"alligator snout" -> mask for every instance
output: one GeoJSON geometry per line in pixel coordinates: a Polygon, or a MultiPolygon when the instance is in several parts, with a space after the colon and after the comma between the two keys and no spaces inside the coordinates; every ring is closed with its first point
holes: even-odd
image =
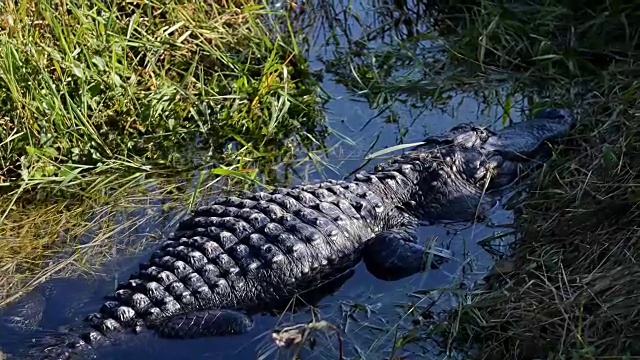
{"type": "Polygon", "coordinates": [[[549,108],[540,111],[536,114],[534,119],[543,119],[550,120],[556,122],[560,122],[568,125],[568,130],[573,130],[577,124],[577,117],[575,112],[571,110],[564,108],[549,108]]]}
{"type": "Polygon", "coordinates": [[[536,114],[536,118],[543,118],[559,120],[568,119],[574,119],[573,113],[569,109],[557,108],[549,108],[540,111],[536,114]]]}

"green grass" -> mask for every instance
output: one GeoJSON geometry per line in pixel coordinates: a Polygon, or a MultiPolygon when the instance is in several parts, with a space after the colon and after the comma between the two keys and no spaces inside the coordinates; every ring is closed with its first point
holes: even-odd
{"type": "Polygon", "coordinates": [[[213,151],[216,158],[232,140],[250,148],[253,157],[281,148],[289,137],[305,132],[316,133],[321,124],[312,116],[317,96],[294,36],[283,31],[271,32],[281,24],[269,21],[268,13],[260,4],[242,3],[226,7],[176,1],[158,2],[129,2],[119,7],[80,1],[68,2],[25,2],[3,7],[4,19],[8,26],[0,39],[3,51],[0,61],[2,94],[0,101],[5,115],[0,156],[3,177],[9,182],[33,176],[59,176],[61,171],[41,163],[48,159],[55,162],[96,166],[105,162],[124,159],[147,166],[177,168],[192,166],[191,152],[213,151]]]}
{"type": "Polygon", "coordinates": [[[22,0],[0,3],[0,242],[0,306],[52,274],[51,269],[66,264],[85,269],[87,260],[101,257],[87,255],[87,250],[117,246],[107,234],[130,225],[116,223],[117,215],[146,199],[163,199],[188,210],[208,192],[224,190],[228,185],[251,186],[263,180],[279,181],[301,151],[321,151],[327,131],[319,107],[322,100],[301,48],[304,33],[293,32],[287,13],[267,10],[263,3],[246,0],[229,2],[151,1],[108,2],[75,0],[45,1],[22,0]],[[94,234],[89,246],[77,244],[87,232],[94,234]]]}

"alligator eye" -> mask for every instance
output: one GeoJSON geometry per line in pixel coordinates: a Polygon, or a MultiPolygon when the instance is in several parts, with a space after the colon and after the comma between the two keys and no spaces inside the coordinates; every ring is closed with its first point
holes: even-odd
{"type": "Polygon", "coordinates": [[[480,139],[480,141],[485,142],[489,139],[491,135],[489,131],[485,128],[483,128],[479,130],[478,135],[480,139]]]}

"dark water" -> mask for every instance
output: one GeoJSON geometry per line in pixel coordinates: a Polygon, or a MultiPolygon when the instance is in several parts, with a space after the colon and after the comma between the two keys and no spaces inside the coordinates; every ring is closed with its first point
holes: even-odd
{"type": "MultiPolygon", "coordinates": [[[[425,241],[434,241],[437,246],[449,249],[455,258],[440,269],[395,282],[380,281],[369,274],[363,266],[358,266],[353,275],[335,294],[325,297],[319,304],[315,314],[344,330],[345,351],[349,354],[359,353],[365,359],[383,358],[390,349],[396,323],[401,329],[407,325],[397,305],[411,302],[427,306],[432,297],[410,296],[412,292],[439,289],[465,289],[484,276],[496,259],[478,243],[497,234],[511,231],[510,227],[490,224],[510,224],[513,216],[498,204],[489,213],[489,219],[486,223],[431,226],[422,228],[420,234],[425,241]],[[368,318],[364,309],[372,310],[368,318]]],[[[322,86],[333,98],[326,107],[329,126],[337,133],[328,140],[328,145],[335,145],[336,149],[328,159],[333,169],[324,169],[324,175],[333,178],[340,178],[363,166],[365,153],[401,143],[410,143],[422,140],[427,134],[442,132],[461,122],[493,124],[504,114],[501,109],[468,93],[456,93],[447,102],[434,106],[417,106],[412,102],[391,101],[388,106],[373,106],[365,94],[356,92],[340,84],[337,77],[325,72],[322,86]],[[399,120],[394,123],[389,121],[390,116],[399,120]]],[[[254,316],[255,327],[250,333],[239,336],[176,341],[161,339],[135,339],[120,346],[101,349],[98,353],[98,359],[223,359],[233,357],[239,359],[255,359],[263,356],[272,357],[276,354],[269,332],[279,323],[307,323],[314,314],[308,309],[294,315],[286,314],[280,319],[269,316],[254,316]]],[[[42,322],[43,327],[52,328],[70,323],[99,308],[103,296],[136,269],[138,263],[146,260],[149,250],[140,254],[118,257],[103,267],[103,276],[96,279],[57,279],[52,282],[56,292],[48,302],[42,322]]],[[[329,30],[316,28],[316,34],[320,35],[310,53],[312,68],[324,71],[326,62],[334,59],[336,51],[349,50],[344,33],[336,36],[339,45],[324,46],[329,30]]],[[[309,357],[337,358],[337,343],[335,339],[323,344],[323,350],[313,352],[309,357]]],[[[441,358],[434,343],[425,347],[415,346],[411,349],[419,353],[408,358],[441,358]]],[[[372,22],[367,9],[352,3],[353,9],[363,22],[372,22]]],[[[356,38],[365,32],[360,26],[353,26],[348,36],[356,38]]],[[[149,232],[160,226],[170,229],[174,224],[165,222],[150,224],[149,232]]],[[[452,306],[455,297],[437,304],[442,310],[452,306]]],[[[389,44],[383,40],[374,40],[367,45],[380,48],[389,44]]],[[[313,181],[322,178],[318,172],[310,172],[308,180],[313,181]]],[[[144,227],[138,229],[139,236],[144,236],[144,227]]],[[[9,353],[11,345],[2,344],[9,353]]],[[[378,159],[365,167],[371,167],[378,159]]],[[[517,113],[510,116],[517,119],[517,113]]]]}

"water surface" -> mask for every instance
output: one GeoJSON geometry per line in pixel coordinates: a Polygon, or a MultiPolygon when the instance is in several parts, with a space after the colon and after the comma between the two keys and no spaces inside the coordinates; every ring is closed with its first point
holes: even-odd
{"type": "MultiPolygon", "coordinates": [[[[327,158],[333,169],[307,172],[307,181],[322,180],[323,176],[339,179],[360,168],[366,162],[364,158],[367,153],[398,144],[421,141],[426,135],[445,131],[458,123],[471,122],[494,125],[503,115],[502,109],[470,93],[457,92],[447,101],[436,104],[418,104],[409,97],[403,97],[406,101],[391,101],[386,104],[372,104],[370,94],[343,86],[339,75],[326,71],[328,65],[339,54],[350,51],[350,40],[364,35],[363,26],[354,26],[349,31],[349,40],[345,34],[334,34],[333,42],[326,43],[330,31],[317,25],[311,32],[319,37],[311,48],[310,57],[312,67],[324,73],[321,85],[332,98],[326,105],[327,122],[336,134],[327,139],[328,145],[336,148],[327,158]]],[[[499,233],[511,231],[512,214],[498,204],[489,213],[489,221],[481,224],[467,224],[424,226],[419,234],[424,241],[434,241],[437,246],[449,249],[456,258],[439,269],[394,282],[380,281],[369,274],[362,264],[357,267],[354,274],[335,294],[326,297],[319,303],[315,314],[345,330],[345,346],[348,354],[358,353],[366,358],[378,358],[388,351],[394,334],[388,331],[402,319],[402,312],[397,305],[421,300],[409,294],[420,290],[469,288],[488,271],[496,259],[478,243],[499,233]],[[368,318],[363,308],[373,311],[368,318]],[[507,224],[489,226],[488,223],[507,224]]],[[[281,319],[269,316],[255,316],[255,328],[248,335],[175,341],[163,339],[131,339],[130,343],[98,350],[98,359],[222,359],[232,357],[239,359],[255,359],[273,349],[269,333],[281,321],[288,323],[307,323],[314,314],[308,309],[293,315],[286,315],[281,319]]],[[[52,281],[57,293],[49,300],[43,319],[43,326],[53,328],[72,322],[99,308],[103,297],[137,268],[137,264],[146,260],[152,248],[134,255],[120,256],[107,264],[102,271],[104,276],[94,279],[60,279],[52,281]]],[[[363,4],[349,4],[362,22],[371,24],[375,19],[363,4]]],[[[409,357],[423,357],[429,353],[433,358],[439,358],[437,346],[431,344],[425,347],[413,347],[419,353],[409,357]]],[[[175,224],[167,221],[138,228],[138,237],[164,226],[170,230],[175,224]]],[[[394,40],[377,39],[369,42],[367,46],[378,49],[394,45],[394,40]]],[[[337,359],[328,348],[313,355],[337,359]]],[[[443,309],[453,305],[448,301],[442,301],[437,305],[443,309]]],[[[384,159],[377,159],[367,164],[367,168],[384,159]]],[[[406,69],[397,68],[398,73],[406,73],[406,69]]],[[[422,46],[428,48],[430,42],[425,41],[422,46]]],[[[515,111],[510,117],[517,119],[515,111]]],[[[421,301],[426,305],[429,297],[421,301]]]]}

